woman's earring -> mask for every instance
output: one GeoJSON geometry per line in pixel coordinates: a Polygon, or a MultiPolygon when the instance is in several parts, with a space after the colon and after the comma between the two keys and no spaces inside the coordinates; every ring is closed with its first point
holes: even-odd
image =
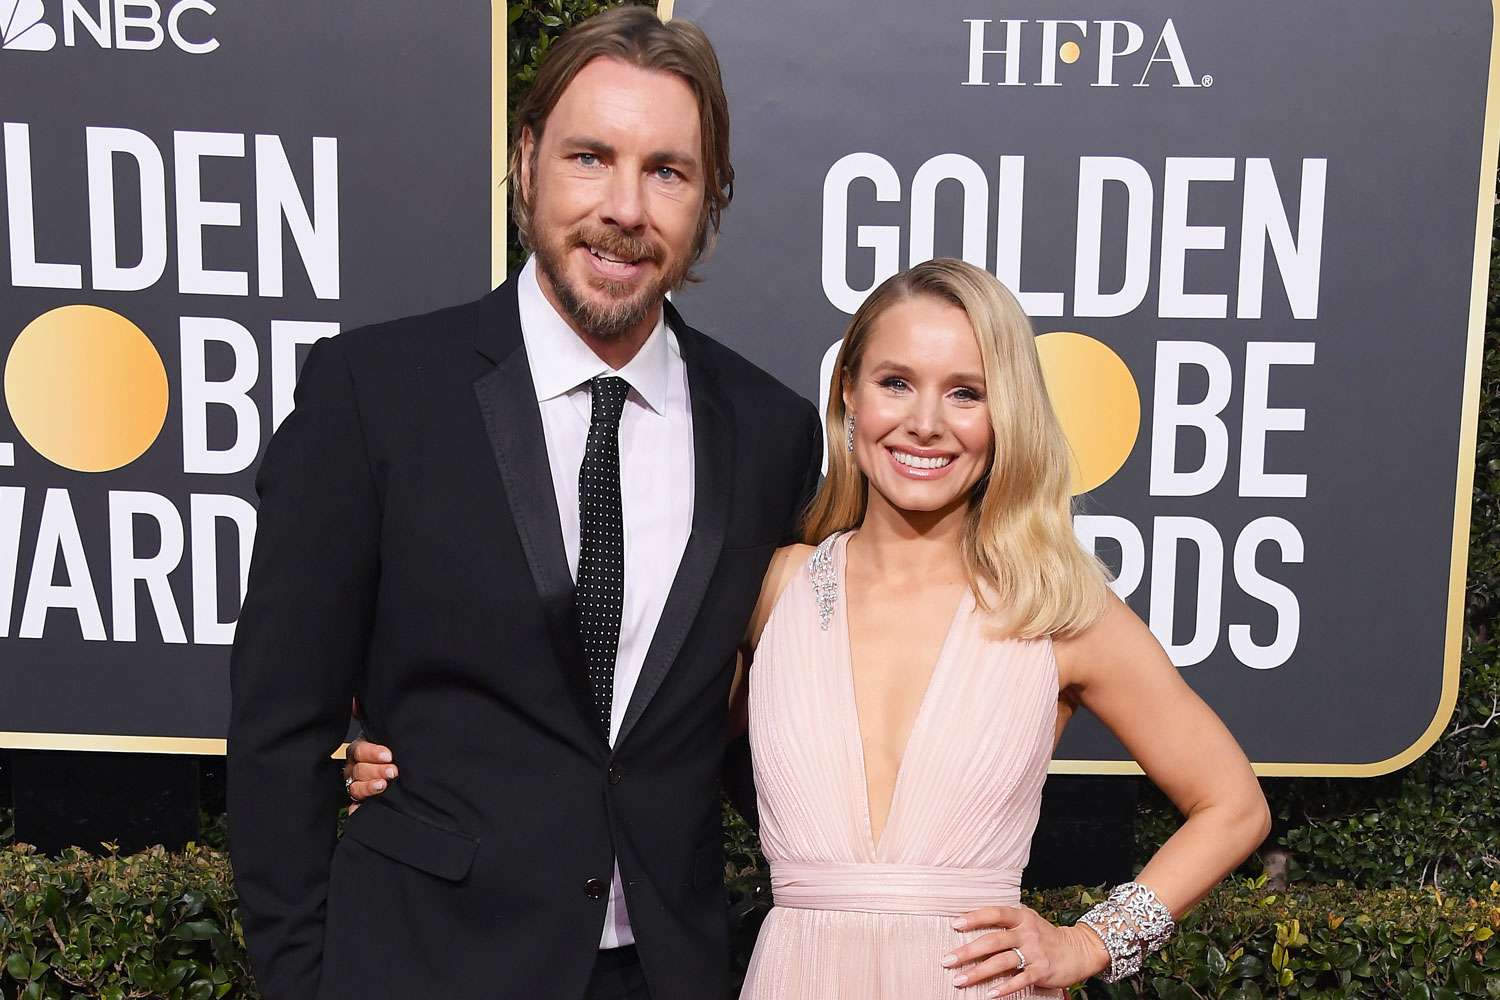
{"type": "Polygon", "coordinates": [[[852,413],[846,414],[846,451],[851,454],[854,452],[854,417],[852,413]]]}

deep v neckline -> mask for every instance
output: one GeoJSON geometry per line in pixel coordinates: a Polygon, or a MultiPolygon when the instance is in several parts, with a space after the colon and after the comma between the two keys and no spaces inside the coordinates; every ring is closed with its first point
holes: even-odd
{"type": "Polygon", "coordinates": [[[914,746],[922,734],[939,679],[970,596],[967,590],[961,595],[933,662],[910,729],[900,754],[880,836],[876,839],[873,830],[869,779],[863,739],[863,725],[859,711],[855,683],[847,578],[847,544],[856,532],[850,531],[839,538],[836,564],[837,598],[843,618],[843,670],[846,701],[852,721],[852,737],[858,766],[864,838],[872,859],[877,861],[895,820],[909,761],[914,746]]]}

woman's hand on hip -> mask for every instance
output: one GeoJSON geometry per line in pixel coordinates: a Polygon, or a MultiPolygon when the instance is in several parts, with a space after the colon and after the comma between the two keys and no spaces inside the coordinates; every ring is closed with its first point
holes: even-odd
{"type": "Polygon", "coordinates": [[[954,971],[954,985],[968,987],[1004,976],[994,984],[989,997],[1005,997],[1028,987],[1065,989],[1109,968],[1109,956],[1101,940],[1085,927],[1057,927],[1029,908],[1020,906],[987,907],[965,913],[954,921],[956,931],[990,930],[942,957],[941,965],[954,971]]]}

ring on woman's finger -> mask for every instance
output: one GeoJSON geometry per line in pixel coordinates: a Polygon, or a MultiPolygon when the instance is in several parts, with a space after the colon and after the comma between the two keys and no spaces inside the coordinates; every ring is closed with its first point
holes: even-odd
{"type": "Polygon", "coordinates": [[[344,784],[347,794],[351,800],[356,800],[352,792],[352,785],[355,779],[352,775],[346,775],[344,778],[344,784]]]}
{"type": "Polygon", "coordinates": [[[1017,960],[1016,972],[1024,972],[1027,962],[1024,953],[1018,948],[1012,948],[1017,960]]]}

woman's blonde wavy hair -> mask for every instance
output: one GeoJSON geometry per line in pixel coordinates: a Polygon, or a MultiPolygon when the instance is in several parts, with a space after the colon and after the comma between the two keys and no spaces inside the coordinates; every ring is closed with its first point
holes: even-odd
{"type": "Polygon", "coordinates": [[[1108,570],[1079,544],[1072,529],[1071,452],[1047,394],[1030,321],[1010,292],[990,273],[962,261],[940,257],[887,279],[866,298],[847,329],[831,378],[825,422],[826,441],[830,442],[828,473],[805,515],[804,541],[814,545],[835,532],[859,526],[866,514],[869,484],[845,446],[845,389],[857,376],[873,326],[891,306],[916,296],[929,296],[963,309],[975,333],[983,360],[986,401],[994,433],[991,468],[972,490],[962,541],[964,564],[977,602],[998,619],[1006,633],[1021,638],[1076,635],[1102,616],[1107,595],[1108,570]]]}

